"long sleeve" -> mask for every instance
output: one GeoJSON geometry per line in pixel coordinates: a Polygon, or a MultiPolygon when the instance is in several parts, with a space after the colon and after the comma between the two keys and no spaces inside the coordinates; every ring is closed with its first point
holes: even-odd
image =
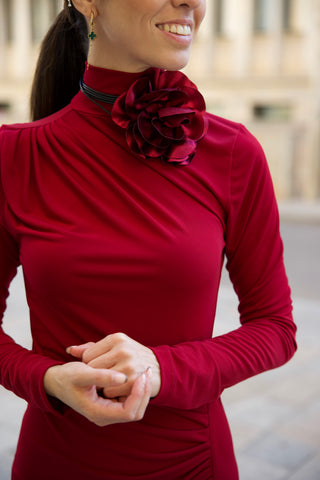
{"type": "MultiPolygon", "coordinates": [[[[10,390],[33,405],[46,410],[54,411],[45,393],[43,385],[43,377],[45,372],[49,367],[58,363],[50,358],[33,353],[15,343],[13,339],[4,332],[1,323],[6,307],[6,300],[10,283],[13,278],[16,274],[19,263],[19,249],[18,244],[14,238],[9,232],[5,225],[5,214],[7,206],[0,181],[0,383],[6,388],[10,390]]],[[[3,141],[1,134],[0,136],[1,141],[3,141]]]]}
{"type": "Polygon", "coordinates": [[[153,348],[161,366],[162,384],[160,394],[152,401],[156,405],[162,405],[185,409],[195,408],[218,398],[224,389],[259,373],[280,366],[290,359],[296,349],[295,338],[295,326],[292,319],[292,310],[290,292],[283,262],[283,248],[279,230],[278,212],[271,179],[263,151],[257,142],[245,129],[241,129],[233,147],[230,177],[230,192],[225,237],[226,243],[225,250],[228,271],[239,300],[239,309],[241,326],[236,330],[212,339],[153,348]]]}
{"type": "MultiPolygon", "coordinates": [[[[2,315],[10,282],[19,263],[23,270],[33,343],[32,352],[22,348],[2,331],[0,337],[0,382],[30,403],[25,415],[14,465],[15,476],[34,480],[43,477],[43,471],[49,472],[50,479],[73,474],[80,478],[104,478],[107,464],[109,478],[189,478],[234,480],[238,478],[230,434],[220,398],[223,389],[265,370],[279,366],[291,357],[295,348],[290,292],[284,269],[276,203],[266,162],[260,147],[248,132],[233,122],[208,114],[208,133],[198,142],[196,154],[189,166],[177,166],[152,158],[137,158],[129,148],[124,133],[101,108],[79,91],[69,106],[49,117],[29,124],[7,126],[0,130],[1,162],[0,189],[0,294],[2,315]],[[50,415],[53,409],[43,390],[43,374],[51,365],[72,360],[66,353],[66,346],[98,341],[115,332],[123,332],[138,342],[153,349],[160,363],[162,378],[161,392],[150,403],[142,421],[99,428],[71,409],[61,415],[50,415]],[[241,327],[221,337],[211,338],[222,266],[224,258],[238,296],[241,327]]],[[[112,95],[122,95],[139,75],[91,67],[85,71],[84,82],[91,88],[112,95]]]]}

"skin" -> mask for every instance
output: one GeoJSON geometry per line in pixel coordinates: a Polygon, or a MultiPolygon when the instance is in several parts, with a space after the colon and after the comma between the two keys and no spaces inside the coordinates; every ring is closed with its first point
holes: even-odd
{"type": "MultiPolygon", "coordinates": [[[[44,377],[44,388],[48,395],[56,397],[95,424],[101,426],[117,423],[137,421],[143,417],[150,399],[159,393],[161,386],[160,366],[153,351],[122,333],[117,333],[108,336],[95,343],[91,342],[81,345],[68,347],[67,351],[71,357],[71,362],[49,368],[44,377]]],[[[73,0],[74,7],[85,16],[89,24],[92,12],[94,19],[94,31],[98,37],[92,41],[87,63],[95,66],[129,72],[140,72],[152,67],[163,68],[169,70],[179,70],[187,64],[193,39],[198,30],[205,13],[205,0],[73,0]],[[186,36],[164,31],[163,25],[188,25],[192,28],[186,36]]]]}
{"type": "Polygon", "coordinates": [[[105,426],[117,423],[121,423],[141,420],[144,416],[145,410],[150,400],[152,372],[150,369],[138,376],[133,384],[129,395],[119,401],[112,399],[104,398],[99,391],[104,388],[108,388],[126,382],[126,376],[110,370],[93,368],[81,362],[71,362],[63,365],[59,365],[49,368],[46,373],[44,379],[45,388],[48,395],[54,396],[98,426],[105,426]]]}
{"type": "Polygon", "coordinates": [[[171,70],[178,70],[182,68],[188,63],[192,42],[197,32],[205,14],[205,0],[90,0],[74,0],[74,6],[86,17],[89,24],[92,11],[94,18],[94,30],[97,36],[91,45],[88,61],[91,65],[123,71],[132,72],[138,72],[143,71],[150,67],[156,67],[171,70]],[[167,23],[179,23],[191,25],[191,35],[187,38],[175,35],[169,35],[159,29],[159,25],[167,23]]]}

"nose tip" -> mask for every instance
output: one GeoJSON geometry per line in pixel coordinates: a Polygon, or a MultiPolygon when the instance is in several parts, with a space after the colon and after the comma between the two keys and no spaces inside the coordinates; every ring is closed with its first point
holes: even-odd
{"type": "Polygon", "coordinates": [[[174,5],[176,6],[180,6],[194,9],[199,7],[201,4],[205,2],[205,0],[173,0],[174,5]]]}

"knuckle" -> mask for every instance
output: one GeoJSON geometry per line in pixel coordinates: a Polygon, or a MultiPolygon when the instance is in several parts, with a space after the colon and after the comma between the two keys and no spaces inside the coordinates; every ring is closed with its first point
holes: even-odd
{"type": "Polygon", "coordinates": [[[85,351],[82,356],[82,361],[85,363],[89,363],[90,359],[90,356],[87,351],[85,351]]]}
{"type": "Polygon", "coordinates": [[[118,343],[122,343],[126,341],[127,339],[127,338],[126,334],[125,334],[121,332],[118,332],[112,335],[112,336],[114,340],[118,343]]]}
{"type": "Polygon", "coordinates": [[[119,355],[122,359],[126,359],[130,358],[130,355],[125,345],[126,344],[122,344],[118,347],[117,351],[118,357],[119,355]]]}

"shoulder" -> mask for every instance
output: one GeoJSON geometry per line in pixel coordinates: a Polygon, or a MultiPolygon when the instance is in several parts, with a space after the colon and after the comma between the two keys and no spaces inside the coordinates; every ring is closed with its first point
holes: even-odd
{"type": "Polygon", "coordinates": [[[25,156],[32,146],[38,145],[39,147],[53,126],[59,130],[59,126],[61,126],[60,130],[63,131],[63,125],[69,122],[69,114],[72,109],[70,105],[49,116],[39,120],[31,122],[9,124],[5,124],[0,127],[0,159],[2,164],[5,159],[11,159],[21,155],[25,156]]]}
{"type": "Polygon", "coordinates": [[[58,120],[62,118],[69,113],[71,109],[71,105],[68,106],[49,116],[36,121],[30,122],[19,123],[11,124],[5,124],[1,126],[0,131],[2,138],[6,137],[4,136],[18,135],[22,132],[29,132],[54,123],[58,120]]]}
{"type": "Polygon", "coordinates": [[[231,196],[235,191],[244,195],[249,184],[259,182],[263,179],[267,179],[268,175],[268,165],[262,148],[259,142],[251,132],[242,124],[208,113],[207,112],[208,126],[208,131],[205,137],[199,142],[197,154],[195,158],[194,166],[197,175],[201,174],[209,185],[209,189],[213,190],[227,210],[230,208],[231,196]]]}
{"type": "Polygon", "coordinates": [[[267,160],[263,148],[257,138],[242,124],[209,114],[209,123],[208,136],[215,138],[214,142],[218,144],[224,151],[224,157],[227,162],[227,173],[230,195],[233,199],[238,198],[237,201],[241,203],[246,196],[248,197],[257,195],[257,191],[269,189],[270,196],[273,194],[273,190],[272,181],[267,160]]]}
{"type": "Polygon", "coordinates": [[[208,134],[209,140],[215,141],[218,143],[222,142],[232,150],[236,149],[240,147],[256,150],[260,150],[261,146],[259,142],[253,134],[242,124],[210,113],[206,113],[208,121],[208,134]]]}
{"type": "Polygon", "coordinates": [[[265,164],[266,161],[263,149],[259,141],[243,124],[208,113],[207,112],[208,126],[208,132],[205,139],[205,151],[215,153],[222,157],[230,163],[230,167],[241,166],[246,170],[251,168],[255,163],[265,164]]]}
{"type": "Polygon", "coordinates": [[[27,172],[30,165],[34,163],[40,152],[45,155],[49,148],[53,139],[64,135],[65,125],[72,123],[69,117],[70,105],[63,109],[47,117],[37,121],[31,122],[2,125],[0,129],[0,178],[7,183],[10,180],[13,184],[27,172]]]}

